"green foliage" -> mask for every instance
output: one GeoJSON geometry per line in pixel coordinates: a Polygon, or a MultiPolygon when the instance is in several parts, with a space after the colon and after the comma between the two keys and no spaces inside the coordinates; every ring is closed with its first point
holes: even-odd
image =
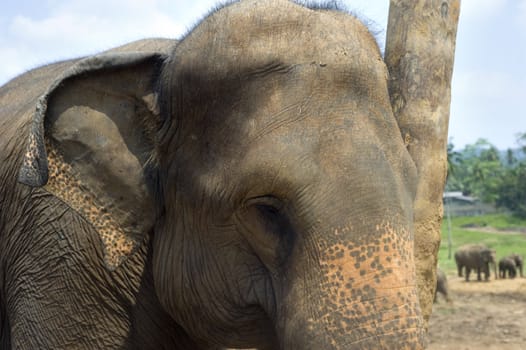
{"type": "Polygon", "coordinates": [[[447,174],[448,178],[456,173],[457,164],[459,164],[460,157],[460,153],[454,150],[454,146],[452,143],[448,143],[447,148],[447,161],[448,159],[447,166],[448,164],[447,174]]]}
{"type": "Polygon", "coordinates": [[[526,218],[526,133],[517,135],[517,141],[520,151],[509,150],[501,156],[496,147],[484,139],[479,139],[474,145],[468,145],[459,152],[454,151],[454,145],[450,143],[448,147],[448,166],[449,172],[446,185],[446,191],[460,191],[467,195],[476,197],[487,203],[493,204],[501,208],[506,208],[519,217],[526,218]]]}
{"type": "Polygon", "coordinates": [[[517,216],[522,218],[526,218],[526,162],[523,162],[507,170],[505,174],[502,178],[497,190],[496,206],[500,207],[504,207],[508,209],[517,216]]]}
{"type": "Polygon", "coordinates": [[[494,228],[498,230],[518,230],[522,228],[526,228],[526,219],[522,219],[511,215],[501,214],[492,214],[490,215],[477,216],[463,217],[457,217],[451,218],[451,222],[453,227],[461,228],[465,228],[469,227],[473,228],[480,227],[478,228],[489,227],[494,228]]]}
{"type": "Polygon", "coordinates": [[[458,190],[468,195],[476,196],[486,203],[494,203],[497,196],[496,192],[503,169],[499,156],[498,150],[486,140],[480,139],[473,145],[467,145],[457,158],[456,163],[454,166],[455,172],[452,176],[456,179],[455,186],[451,190],[458,190]]]}
{"type": "Polygon", "coordinates": [[[451,259],[448,259],[448,240],[447,223],[445,219],[442,226],[442,239],[439,251],[438,258],[440,267],[448,274],[452,274],[456,273],[456,267],[453,255],[459,246],[470,243],[482,243],[496,250],[497,260],[512,253],[517,253],[526,256],[526,233],[520,234],[515,233],[511,234],[506,232],[506,230],[522,230],[526,229],[526,220],[502,214],[492,215],[473,217],[462,217],[452,218],[451,222],[452,234],[452,250],[451,259]],[[494,228],[504,231],[497,233],[483,232],[489,228],[494,228]]]}
{"type": "Polygon", "coordinates": [[[520,145],[522,152],[526,154],[526,131],[525,133],[521,133],[517,134],[517,143],[520,145]]]}
{"type": "MultiPolygon", "coordinates": [[[[497,189],[497,197],[495,202],[498,207],[504,207],[508,209],[517,216],[522,218],[526,218],[526,160],[517,161],[516,159],[510,159],[511,163],[502,177],[497,189]]],[[[526,155],[526,132],[517,136],[517,143],[519,144],[524,155],[526,155]]]]}

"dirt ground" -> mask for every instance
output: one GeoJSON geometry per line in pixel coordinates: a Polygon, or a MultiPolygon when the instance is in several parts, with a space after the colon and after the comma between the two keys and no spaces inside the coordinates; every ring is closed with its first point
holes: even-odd
{"type": "Polygon", "coordinates": [[[450,303],[446,302],[442,295],[438,294],[438,302],[434,304],[433,313],[430,320],[429,331],[429,350],[445,349],[466,350],[505,350],[526,349],[526,278],[490,280],[489,282],[466,281],[456,276],[448,275],[449,294],[451,299],[450,303]]]}

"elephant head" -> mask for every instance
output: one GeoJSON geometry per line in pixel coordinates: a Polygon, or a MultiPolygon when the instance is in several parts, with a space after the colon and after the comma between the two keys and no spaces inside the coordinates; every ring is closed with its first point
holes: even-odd
{"type": "Polygon", "coordinates": [[[109,53],[81,60],[52,85],[38,104],[19,180],[31,186],[44,186],[72,207],[99,231],[103,245],[105,264],[115,270],[151,234],[153,238],[153,270],[157,294],[164,308],[193,338],[204,344],[237,347],[265,347],[285,349],[316,349],[423,348],[424,329],[418,303],[413,252],[413,205],[416,181],[415,166],[405,146],[391,108],[387,85],[388,73],[375,40],[361,22],[348,14],[322,9],[311,9],[284,1],[241,1],[213,12],[181,40],[169,55],[154,53],[109,53]]]}
{"type": "Polygon", "coordinates": [[[489,276],[489,267],[490,265],[494,268],[493,269],[495,275],[495,278],[498,279],[497,267],[496,258],[496,253],[495,249],[483,248],[480,253],[480,256],[482,260],[484,268],[486,271],[486,276],[489,276]]]}

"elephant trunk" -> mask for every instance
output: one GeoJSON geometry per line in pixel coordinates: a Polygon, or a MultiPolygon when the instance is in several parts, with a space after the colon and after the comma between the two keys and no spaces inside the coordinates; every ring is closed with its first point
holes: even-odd
{"type": "Polygon", "coordinates": [[[306,257],[296,260],[304,263],[291,267],[294,271],[288,275],[295,277],[287,282],[290,288],[284,292],[283,304],[278,305],[278,320],[283,320],[278,326],[278,336],[281,340],[281,349],[423,349],[425,342],[425,332],[417,295],[412,243],[407,232],[396,232],[388,225],[380,225],[370,236],[374,237],[367,245],[362,242],[351,243],[341,237],[352,235],[346,229],[336,230],[322,240],[305,242],[302,248],[295,251],[295,255],[315,251],[319,256],[317,266],[304,267],[313,259],[306,257]],[[332,235],[332,239],[325,238],[332,235]]]}
{"type": "MultiPolygon", "coordinates": [[[[358,349],[424,349],[425,337],[421,316],[412,313],[410,304],[391,305],[392,299],[385,294],[393,293],[406,296],[414,302],[416,301],[416,293],[415,289],[395,288],[396,289],[375,290],[376,296],[371,296],[371,300],[358,301],[340,309],[322,311],[300,312],[296,315],[298,319],[305,320],[300,322],[292,321],[286,326],[283,336],[278,338],[284,339],[280,349],[358,349]]],[[[372,293],[370,288],[364,288],[355,292],[364,295],[372,293]]],[[[337,299],[332,300],[332,305],[343,302],[337,299]]],[[[308,305],[304,307],[317,307],[308,305]]]]}

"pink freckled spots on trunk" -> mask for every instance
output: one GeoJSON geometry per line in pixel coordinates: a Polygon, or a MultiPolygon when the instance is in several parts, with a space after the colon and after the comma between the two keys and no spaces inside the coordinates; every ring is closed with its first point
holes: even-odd
{"type": "MultiPolygon", "coordinates": [[[[343,329],[347,332],[353,332],[361,339],[381,333],[396,332],[423,327],[418,304],[413,253],[413,244],[409,230],[396,229],[391,225],[387,223],[374,226],[376,231],[370,235],[370,243],[347,242],[352,233],[346,233],[346,240],[341,240],[342,229],[334,229],[334,243],[327,246],[324,253],[319,253],[322,258],[320,264],[323,278],[321,289],[329,302],[321,305],[317,311],[322,322],[330,333],[343,329]]],[[[420,337],[421,332],[416,332],[414,337],[420,337]]],[[[331,242],[329,238],[325,243],[331,242]]]]}

